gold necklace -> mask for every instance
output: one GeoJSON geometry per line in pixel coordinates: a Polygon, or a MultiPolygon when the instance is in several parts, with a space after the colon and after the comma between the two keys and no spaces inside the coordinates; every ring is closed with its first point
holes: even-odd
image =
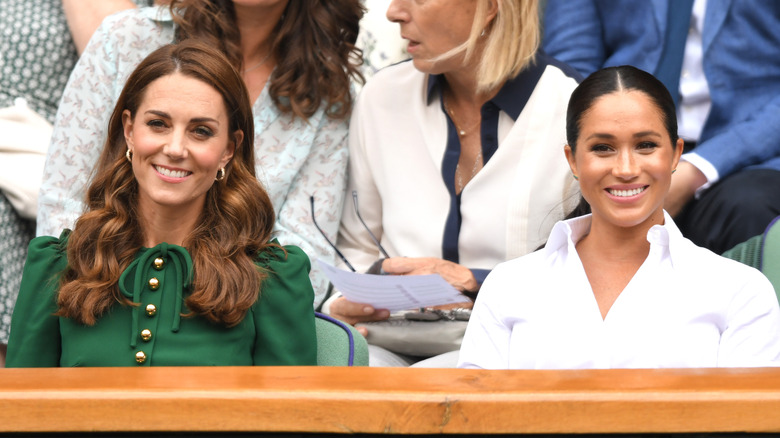
{"type": "MultiPolygon", "coordinates": [[[[454,113],[449,106],[442,95],[442,100],[445,110],[449,115],[452,122],[455,127],[457,132],[462,139],[469,131],[481,124],[481,120],[466,130],[460,129],[455,121],[454,113]]],[[[460,167],[460,159],[456,166],[455,172],[456,180],[456,189],[457,193],[461,193],[465,185],[463,179],[463,173],[460,167]]],[[[476,156],[473,164],[469,181],[474,178],[482,161],[482,150],[480,146],[477,156],[476,156]]]]}
{"type": "Polygon", "coordinates": [[[475,124],[470,127],[466,129],[461,129],[455,119],[454,113],[447,103],[443,96],[442,99],[443,105],[445,110],[449,115],[452,122],[455,127],[458,134],[462,137],[466,136],[473,129],[481,124],[481,120],[478,120],[475,124]]]}

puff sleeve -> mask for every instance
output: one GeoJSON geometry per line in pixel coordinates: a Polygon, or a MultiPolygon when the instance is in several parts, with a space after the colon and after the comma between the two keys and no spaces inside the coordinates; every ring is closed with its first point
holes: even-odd
{"type": "Polygon", "coordinates": [[[312,302],[314,294],[309,275],[310,262],[308,256],[297,246],[284,246],[285,252],[279,247],[272,248],[260,257],[259,264],[266,272],[268,276],[263,283],[258,303],[253,307],[252,312],[257,332],[253,360],[255,365],[316,365],[317,359],[315,323],[312,302]]]}
{"type": "Polygon", "coordinates": [[[56,367],[60,365],[61,343],[59,320],[54,314],[57,310],[56,298],[61,274],[67,266],[66,248],[68,232],[63,232],[60,238],[45,236],[35,238],[30,242],[19,293],[12,318],[6,363],[6,367],[56,367]]]}

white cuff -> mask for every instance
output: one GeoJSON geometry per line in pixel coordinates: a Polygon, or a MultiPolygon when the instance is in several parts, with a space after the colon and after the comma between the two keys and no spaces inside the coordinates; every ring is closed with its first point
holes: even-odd
{"type": "Polygon", "coordinates": [[[696,153],[694,151],[686,154],[682,155],[681,159],[695,166],[698,170],[702,172],[707,180],[707,182],[698,188],[695,193],[695,197],[698,199],[703,191],[707,189],[719,180],[719,174],[716,168],[708,161],[696,153]]]}
{"type": "Polygon", "coordinates": [[[333,302],[337,299],[341,297],[343,295],[339,292],[334,290],[334,291],[330,297],[323,303],[321,309],[321,313],[328,315],[330,315],[330,307],[333,302]]]}

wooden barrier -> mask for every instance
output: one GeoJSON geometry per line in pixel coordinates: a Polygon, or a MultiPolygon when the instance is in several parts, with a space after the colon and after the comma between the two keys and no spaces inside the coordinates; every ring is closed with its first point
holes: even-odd
{"type": "Polygon", "coordinates": [[[494,371],[442,369],[394,369],[299,367],[239,367],[205,368],[181,368],[0,369],[0,430],[5,432],[166,431],[247,431],[266,432],[460,434],[548,433],[695,433],[718,432],[780,432],[780,369],[494,371]]]}

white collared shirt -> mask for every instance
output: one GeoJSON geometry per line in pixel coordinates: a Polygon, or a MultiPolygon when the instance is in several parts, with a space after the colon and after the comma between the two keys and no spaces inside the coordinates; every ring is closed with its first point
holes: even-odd
{"type": "Polygon", "coordinates": [[[703,68],[703,33],[705,13],[707,0],[695,0],[691,16],[691,20],[685,46],[682,70],[680,76],[680,104],[678,108],[678,135],[686,140],[698,141],[710,110],[711,104],[709,86],[703,68]]]}
{"type": "MultiPolygon", "coordinates": [[[[349,137],[350,147],[348,193],[359,192],[361,217],[391,256],[443,258],[443,244],[449,243],[444,233],[453,209],[453,196],[443,176],[443,163],[448,144],[448,124],[438,91],[429,97],[430,75],[418,71],[411,62],[404,62],[381,70],[364,87],[352,113],[349,137]]],[[[460,264],[472,269],[489,270],[499,263],[528,253],[541,245],[555,223],[573,209],[579,198],[578,187],[563,156],[566,106],[577,82],[556,65],[546,64],[540,55],[535,64],[511,81],[530,88],[530,94],[515,121],[504,109],[499,111],[495,141],[498,145],[496,152],[459,195],[457,245],[460,264]],[[540,77],[522,81],[532,68],[541,70],[540,77]]],[[[381,256],[376,245],[354,213],[354,203],[347,201],[344,206],[337,246],[356,269],[364,271],[381,256]]],[[[497,97],[520,99],[502,89],[497,97]]]]}
{"type": "Polygon", "coordinates": [[[665,224],[652,227],[648,232],[650,250],[647,258],[603,319],[575,247],[576,243],[589,232],[591,216],[556,223],[545,249],[501,264],[493,270],[481,288],[460,352],[459,367],[497,369],[663,368],[670,367],[780,366],[780,308],[772,285],[759,271],[696,246],[683,237],[669,216],[665,214],[665,224]]]}
{"type": "MultiPolygon", "coordinates": [[[[711,105],[710,91],[703,65],[703,30],[707,0],[695,0],[693,7],[689,29],[686,41],[682,69],[680,77],[680,101],[677,112],[678,120],[678,135],[685,140],[698,142],[710,111],[711,105]]],[[[697,197],[719,179],[719,174],[716,168],[708,161],[695,152],[689,152],[682,157],[702,172],[707,180],[705,184],[699,187],[696,192],[697,197]]]]}

